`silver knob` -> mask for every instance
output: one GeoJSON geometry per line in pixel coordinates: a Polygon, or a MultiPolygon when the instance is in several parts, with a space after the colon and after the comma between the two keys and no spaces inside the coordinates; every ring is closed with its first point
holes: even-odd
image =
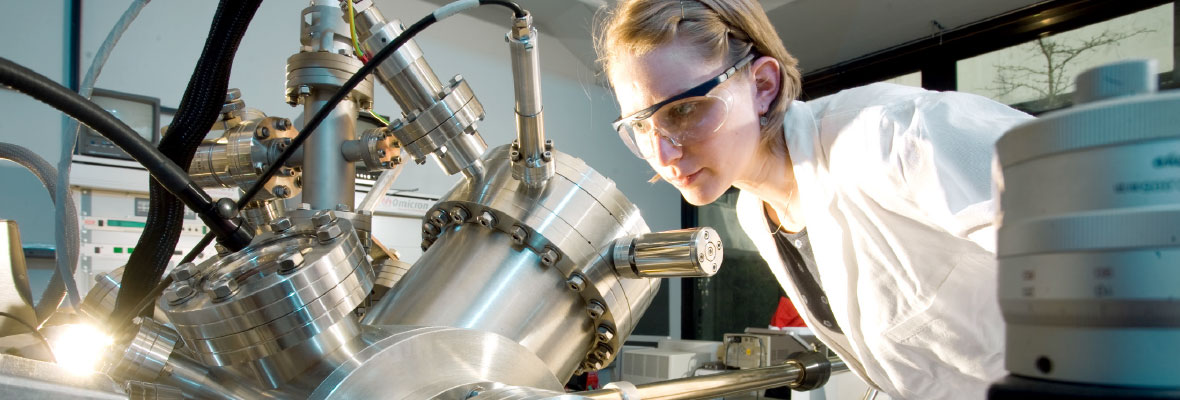
{"type": "Polygon", "coordinates": [[[716,231],[708,227],[695,228],[642,234],[618,239],[613,243],[612,258],[616,271],[622,276],[628,278],[653,277],[706,277],[714,275],[719,269],[723,258],[722,241],[716,231]]]}

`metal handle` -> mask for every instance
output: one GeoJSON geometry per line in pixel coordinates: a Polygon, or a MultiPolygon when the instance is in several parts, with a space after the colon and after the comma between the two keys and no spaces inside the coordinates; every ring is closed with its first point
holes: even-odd
{"type": "Polygon", "coordinates": [[[707,227],[695,228],[643,234],[621,238],[615,241],[612,250],[612,258],[616,270],[621,276],[629,278],[652,277],[708,277],[713,275],[719,270],[723,256],[722,243],[720,237],[714,229],[707,227]]]}

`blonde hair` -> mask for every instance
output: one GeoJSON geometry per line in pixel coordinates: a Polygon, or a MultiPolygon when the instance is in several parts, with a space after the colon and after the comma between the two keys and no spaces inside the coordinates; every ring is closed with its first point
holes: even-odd
{"type": "Polygon", "coordinates": [[[780,92],[770,105],[764,116],[770,121],[761,127],[762,143],[773,151],[786,148],[780,129],[788,106],[800,94],[801,80],[797,59],[789,54],[757,0],[622,0],[613,10],[609,11],[595,30],[595,46],[600,64],[609,76],[612,63],[617,57],[641,55],[679,38],[692,44],[706,61],[722,60],[727,64],[735,63],[751,49],[759,55],[775,58],[780,64],[780,92]]]}

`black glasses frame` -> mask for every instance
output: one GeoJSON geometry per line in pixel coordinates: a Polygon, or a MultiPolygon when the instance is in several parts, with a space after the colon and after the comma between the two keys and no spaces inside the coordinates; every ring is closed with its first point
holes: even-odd
{"type": "Polygon", "coordinates": [[[754,59],[757,55],[753,52],[750,52],[735,64],[717,76],[692,88],[626,116],[621,116],[612,122],[612,128],[619,130],[622,125],[635,121],[649,118],[665,105],[687,98],[705,96],[712,90],[736,74],[738,70],[742,68],[754,59]]]}

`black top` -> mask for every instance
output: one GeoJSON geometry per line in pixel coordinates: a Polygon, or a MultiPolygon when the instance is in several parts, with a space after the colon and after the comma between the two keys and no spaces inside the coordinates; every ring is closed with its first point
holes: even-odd
{"type": "MultiPolygon", "coordinates": [[[[842,330],[836,322],[827,297],[818,279],[818,270],[808,237],[806,228],[797,233],[789,233],[781,230],[777,233],[772,234],[777,245],[779,253],[785,264],[788,276],[800,294],[801,300],[812,318],[818,321],[831,331],[842,334],[842,330]]],[[[772,232],[778,229],[778,226],[770,225],[772,232]]],[[[766,220],[770,223],[770,218],[766,220]]]]}

